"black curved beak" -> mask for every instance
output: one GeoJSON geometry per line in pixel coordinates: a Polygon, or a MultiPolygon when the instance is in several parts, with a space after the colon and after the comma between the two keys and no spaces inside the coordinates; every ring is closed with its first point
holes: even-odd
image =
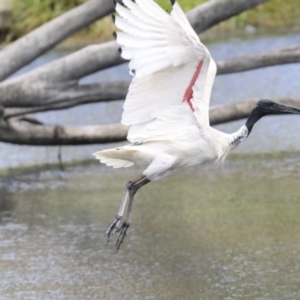
{"type": "Polygon", "coordinates": [[[300,108],[295,107],[282,104],[275,102],[271,100],[260,100],[257,104],[257,109],[261,112],[262,116],[272,114],[300,114],[300,108]]]}
{"type": "MultiPolygon", "coordinates": [[[[273,110],[273,115],[274,113],[277,114],[300,114],[300,108],[289,106],[281,104],[278,104],[277,106],[272,109],[276,109],[275,110],[275,111],[273,110]]],[[[272,114],[271,110],[270,113],[272,114]]]]}

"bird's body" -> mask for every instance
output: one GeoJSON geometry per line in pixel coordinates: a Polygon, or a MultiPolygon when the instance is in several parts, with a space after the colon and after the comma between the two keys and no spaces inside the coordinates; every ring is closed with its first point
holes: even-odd
{"type": "MultiPolygon", "coordinates": [[[[143,173],[151,181],[164,177],[174,170],[178,168],[195,166],[204,162],[212,161],[219,162],[228,154],[231,149],[235,147],[235,144],[229,145],[235,139],[227,134],[221,132],[209,126],[201,128],[191,125],[191,132],[181,138],[176,138],[176,134],[174,131],[174,139],[148,140],[144,142],[141,138],[141,143],[136,144],[134,143],[124,146],[101,151],[94,155],[104,163],[115,168],[124,167],[129,167],[133,165],[142,166],[149,166],[143,173]]],[[[174,130],[181,134],[180,127],[174,126],[174,130]]]]}
{"type": "Polygon", "coordinates": [[[99,161],[115,168],[139,165],[146,167],[143,173],[135,179],[128,182],[118,214],[109,226],[106,235],[108,241],[114,232],[120,232],[116,244],[118,250],[123,241],[131,221],[131,214],[133,198],[138,189],[149,182],[165,177],[177,169],[195,166],[207,161],[222,162],[231,150],[248,137],[256,121],[267,114],[283,112],[288,113],[299,113],[300,110],[290,111],[285,111],[283,107],[271,101],[260,101],[249,117],[246,124],[233,134],[226,134],[211,127],[209,123],[209,104],[212,86],[216,73],[216,65],[207,49],[201,42],[186,18],[178,3],[172,1],[173,8],[170,15],[161,9],[153,0],[122,0],[124,6],[117,2],[116,7],[119,16],[113,16],[114,24],[122,31],[115,34],[116,41],[120,45],[119,52],[124,59],[130,60],[129,71],[134,76],[125,101],[122,121],[124,125],[130,126],[127,138],[131,144],[124,146],[93,153],[99,161]],[[129,202],[126,221],[119,227],[128,198],[129,202]]]}

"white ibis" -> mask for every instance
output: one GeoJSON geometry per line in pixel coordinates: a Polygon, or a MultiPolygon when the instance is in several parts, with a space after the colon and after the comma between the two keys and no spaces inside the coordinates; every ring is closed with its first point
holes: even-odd
{"type": "Polygon", "coordinates": [[[124,146],[93,153],[101,163],[117,168],[139,165],[144,166],[145,170],[136,178],[127,183],[121,205],[116,216],[109,225],[105,235],[107,243],[115,232],[119,233],[116,242],[117,252],[124,240],[131,222],[131,215],[134,196],[138,189],[148,183],[165,177],[177,169],[194,166],[207,161],[222,162],[230,152],[248,137],[255,123],[265,115],[286,113],[299,114],[300,109],[279,104],[269,100],[263,100],[259,101],[242,127],[232,134],[227,134],[210,127],[209,120],[209,104],[211,91],[216,72],[216,66],[208,50],[201,42],[177,2],[171,1],[173,7],[170,15],[152,0],[123,0],[123,5],[116,3],[116,10],[119,16],[113,16],[114,23],[121,31],[114,34],[116,41],[120,46],[119,52],[124,59],[130,60],[129,70],[133,77],[125,102],[122,123],[130,127],[127,138],[130,144],[124,146]],[[128,199],[127,215],[125,220],[121,225],[121,221],[128,199]]]}

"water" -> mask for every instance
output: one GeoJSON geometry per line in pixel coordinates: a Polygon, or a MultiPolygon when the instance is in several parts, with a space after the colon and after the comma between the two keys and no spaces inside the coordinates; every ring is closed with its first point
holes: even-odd
{"type": "Polygon", "coordinates": [[[182,299],[186,300],[205,299],[300,299],[300,224],[299,179],[300,171],[299,154],[289,154],[281,157],[232,157],[221,171],[213,167],[197,168],[178,172],[163,180],[147,185],[137,194],[133,214],[133,222],[128,235],[119,252],[115,254],[113,243],[106,245],[102,237],[107,224],[116,213],[122,193],[124,183],[138,173],[137,169],[117,170],[93,165],[68,168],[65,172],[57,171],[45,171],[1,180],[0,225],[0,299],[142,299],[182,299]]]}
{"type": "MultiPolygon", "coordinates": [[[[228,103],[254,98],[299,97],[299,85],[300,79],[299,64],[289,64],[233,74],[217,76],[212,93],[212,105],[228,103]]],[[[253,153],[280,151],[300,151],[300,140],[298,134],[300,130],[300,121],[297,116],[265,117],[254,129],[250,138],[236,150],[241,153],[253,153]]],[[[66,110],[35,114],[37,118],[45,123],[67,125],[106,124],[120,121],[122,110],[122,101],[114,101],[114,102],[85,105],[66,110]]],[[[263,52],[284,47],[299,45],[300,41],[300,34],[293,34],[280,37],[265,37],[257,39],[247,40],[233,39],[228,41],[207,45],[214,59],[224,59],[236,56],[263,52]]],[[[59,147],[35,147],[11,145],[0,143],[1,151],[0,169],[12,167],[20,167],[35,164],[58,162],[59,147]]],[[[97,82],[121,80],[130,80],[127,70],[127,65],[125,64],[89,76],[81,80],[82,84],[97,82]]],[[[90,146],[62,147],[62,158],[65,162],[77,160],[91,159],[91,153],[107,146],[99,145],[88,145],[90,146]]],[[[45,55],[18,72],[20,74],[60,57],[69,53],[55,51],[45,55]]],[[[237,130],[244,121],[238,121],[216,127],[227,132],[232,132],[237,130]]]]}

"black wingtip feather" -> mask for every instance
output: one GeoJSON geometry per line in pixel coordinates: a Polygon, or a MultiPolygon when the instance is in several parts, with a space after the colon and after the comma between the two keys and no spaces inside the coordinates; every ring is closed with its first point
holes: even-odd
{"type": "Polygon", "coordinates": [[[114,0],[113,1],[114,7],[116,7],[117,2],[114,0]]]}
{"type": "Polygon", "coordinates": [[[170,1],[173,7],[174,3],[175,5],[176,0],[170,0],[170,1]]]}
{"type": "Polygon", "coordinates": [[[113,32],[113,36],[116,41],[117,38],[117,33],[115,32],[113,32]]]}
{"type": "Polygon", "coordinates": [[[115,15],[112,14],[111,17],[114,24],[115,22],[115,15]]]}

